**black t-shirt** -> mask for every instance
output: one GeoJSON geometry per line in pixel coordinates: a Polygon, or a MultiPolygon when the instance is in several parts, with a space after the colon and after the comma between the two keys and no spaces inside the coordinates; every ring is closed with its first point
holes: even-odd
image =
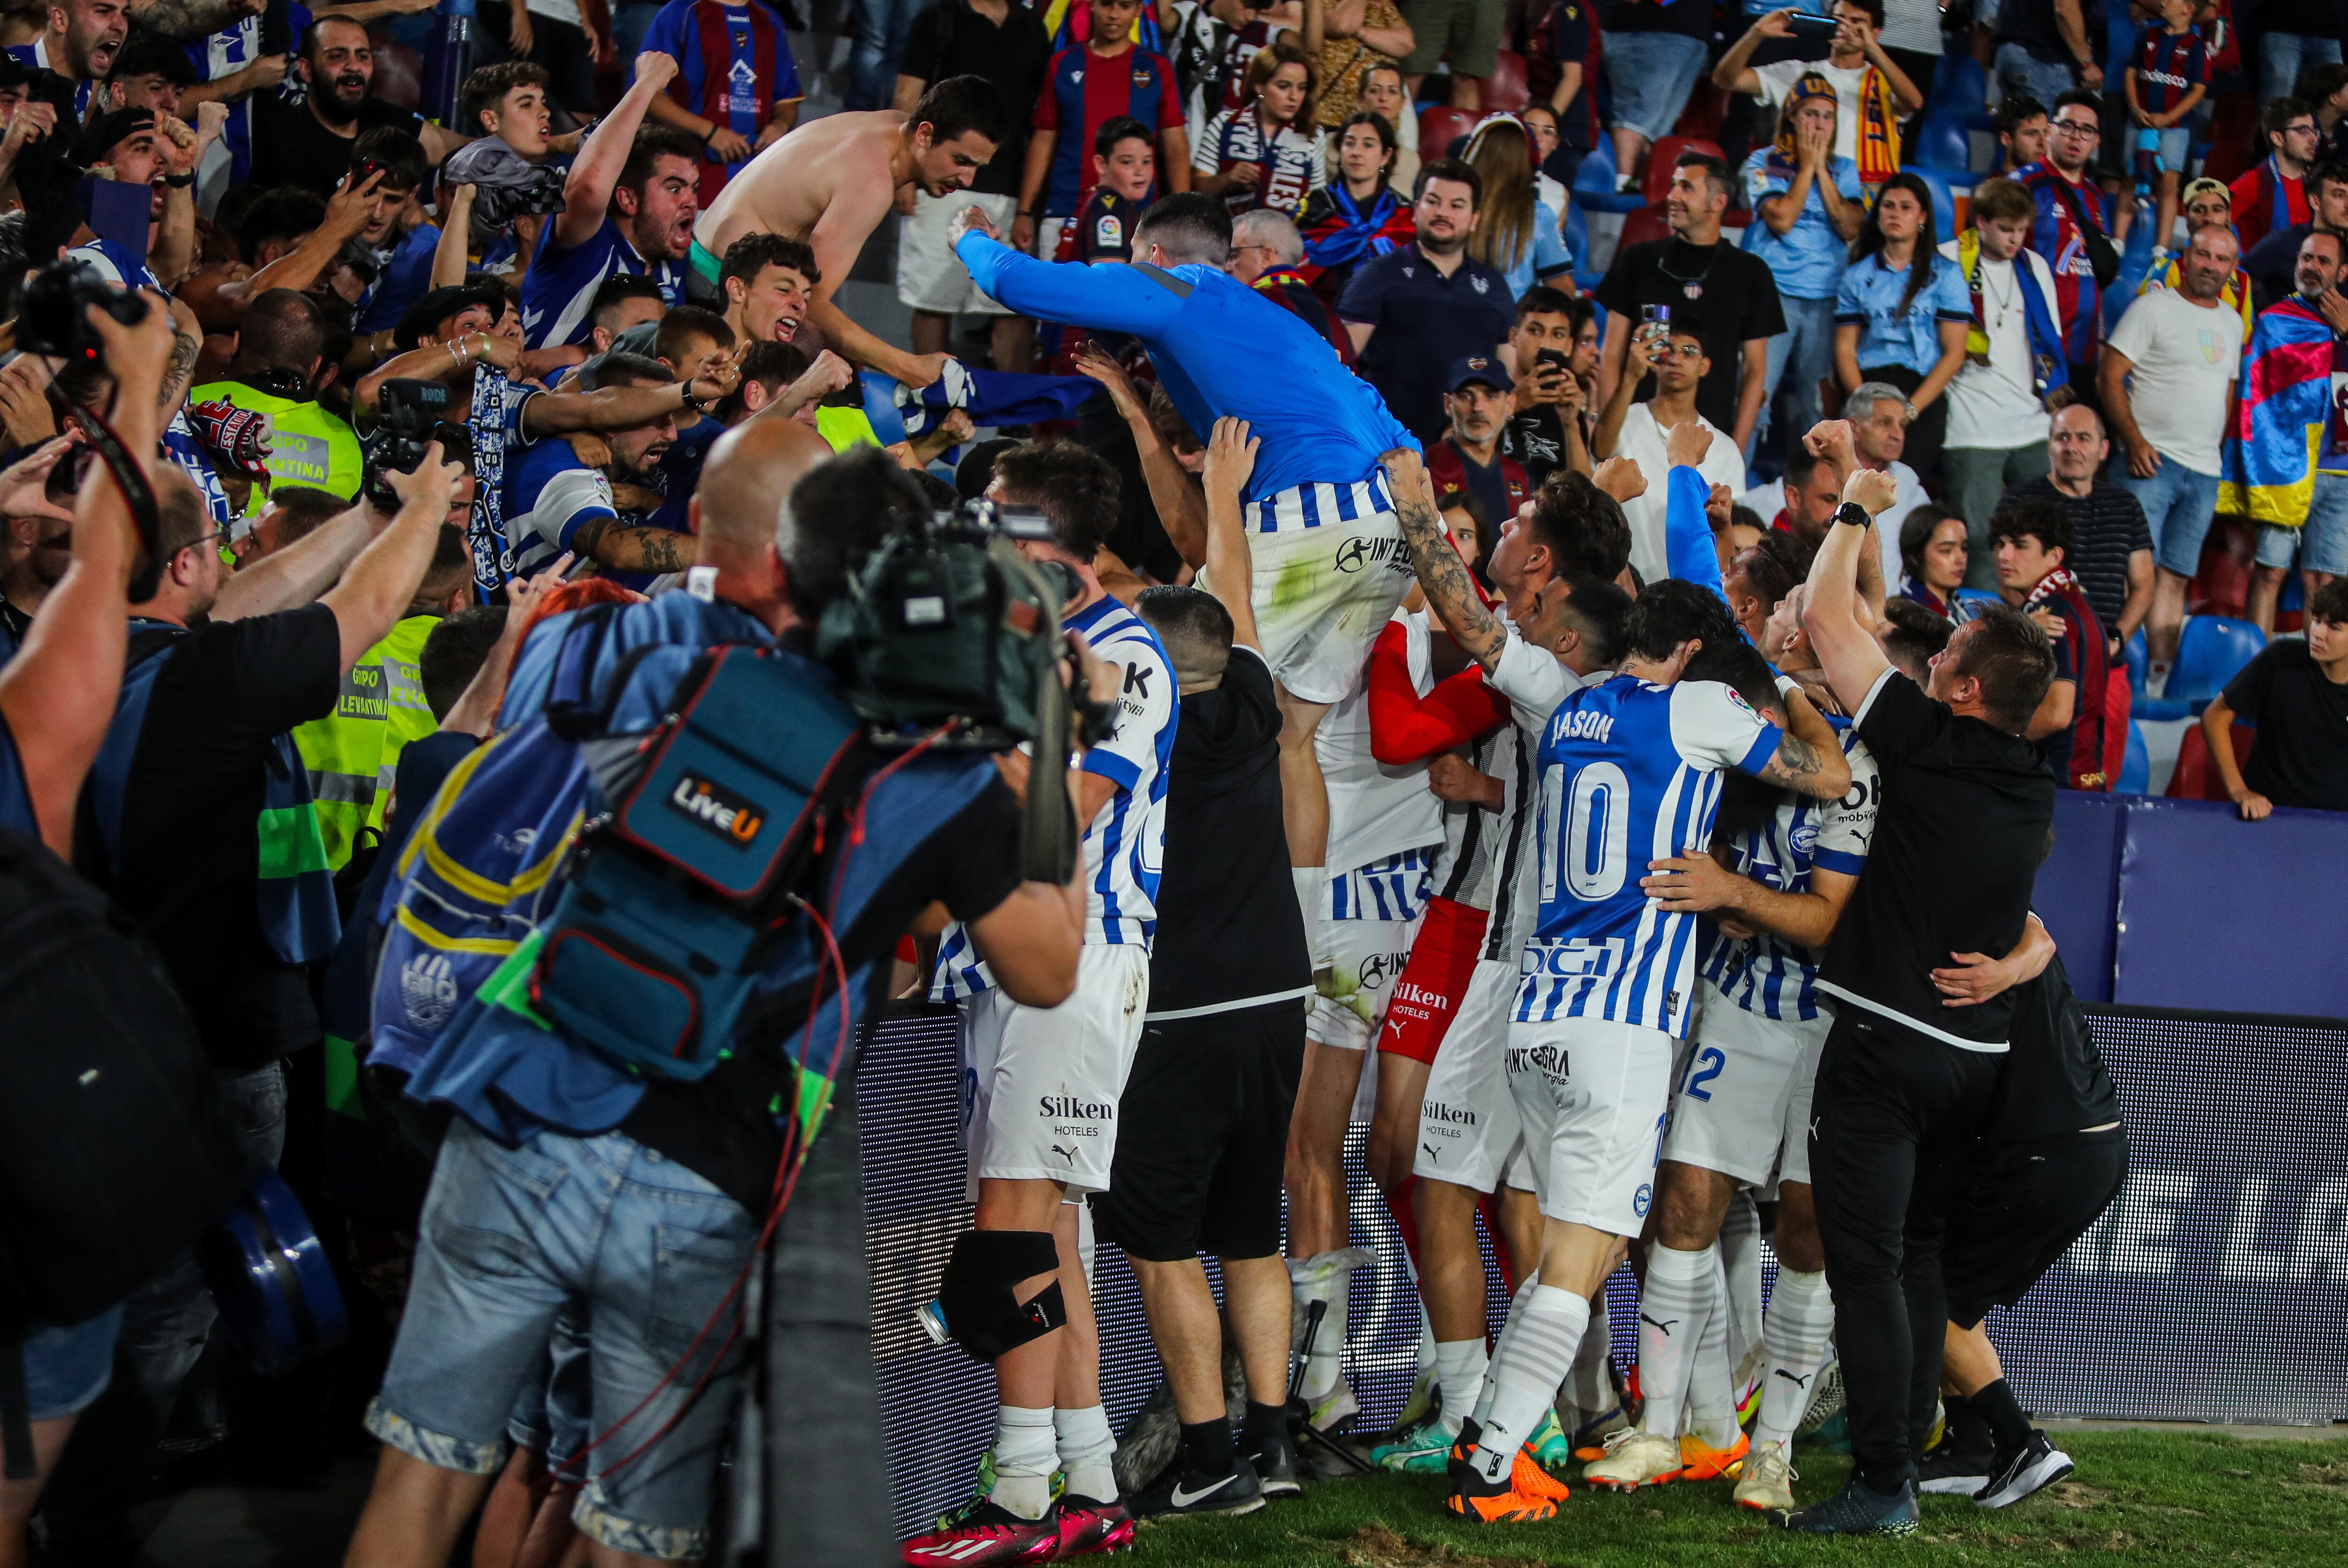
{"type": "Polygon", "coordinates": [[[1855,725],[1881,772],[1881,800],[1866,870],[1828,945],[1819,975],[1834,993],[1898,1016],[1911,1027],[1992,1049],[2007,1042],[2012,993],[1971,1008],[1947,1008],[1929,975],[1957,952],[2006,954],[2022,938],[2037,868],[2051,824],[2056,786],[2043,767],[2038,747],[1975,717],[1956,715],[1902,674],[1888,670],[1861,707],[1855,725]]]}
{"type": "Polygon", "coordinates": [[[1601,33],[1648,32],[1673,33],[1708,42],[1714,31],[1717,6],[1714,0],[1606,0],[1600,9],[1601,33]]]}
{"type": "Polygon", "coordinates": [[[2246,784],[2278,806],[2348,811],[2348,686],[2327,680],[2302,639],[2272,643],[2251,660],[2226,686],[2223,699],[2242,721],[2257,725],[2257,739],[2242,769],[2246,784]]]}
{"type": "Polygon", "coordinates": [[[125,789],[117,901],[152,935],[215,1063],[253,1068],[316,1042],[320,1030],[304,969],[280,963],[263,931],[258,909],[259,818],[277,735],[333,713],[342,681],[339,626],[333,610],[315,604],[272,614],[204,625],[179,637],[157,674],[125,789]]]}
{"type": "MultiPolygon", "coordinates": [[[[1499,443],[1501,453],[1524,466],[1529,484],[1537,490],[1552,471],[1566,463],[1566,435],[1558,407],[1544,404],[1526,408],[1514,415],[1503,428],[1499,443]]],[[[1506,520],[1495,518],[1493,524],[1496,537],[1506,520]]]]}
{"type": "Polygon", "coordinates": [[[2348,27],[2348,11],[2344,11],[2340,0],[2262,0],[2255,17],[2262,31],[2338,41],[2348,27]]]}
{"type": "Polygon", "coordinates": [[[897,71],[928,84],[953,76],[976,75],[994,87],[1009,133],[970,187],[973,192],[1017,196],[1028,139],[1026,134],[1051,57],[1051,44],[1037,8],[1012,0],[1004,24],[994,25],[963,0],[938,0],[911,23],[897,71]]]}
{"type": "Polygon", "coordinates": [[[1162,877],[1155,902],[1158,916],[1151,964],[1149,1006],[1152,1016],[1297,992],[1311,985],[1311,964],[1293,887],[1284,830],[1278,751],[1281,720],[1271,672],[1260,653],[1235,646],[1218,687],[1183,696],[1169,771],[1162,877]]]}
{"type": "Polygon", "coordinates": [[[257,186],[302,188],[324,197],[331,196],[350,170],[356,136],[386,126],[416,134],[422,122],[417,114],[375,98],[361,100],[350,137],[337,136],[319,121],[307,104],[289,105],[274,94],[256,94],[253,98],[252,180],[257,186]]]}
{"type": "Polygon", "coordinates": [[[1997,1096],[1981,1138],[1990,1143],[2019,1142],[2106,1127],[2123,1119],[2116,1091],[2058,954],[2037,979],[2012,989],[2011,1050],[2002,1065],[1997,1096]]]}
{"type": "MultiPolygon", "coordinates": [[[[767,1212],[783,1146],[773,1108],[794,1104],[793,1068],[778,1050],[741,1050],[695,1083],[649,1078],[643,1099],[621,1125],[622,1132],[708,1180],[755,1214],[767,1212]]],[[[937,824],[874,894],[851,925],[835,934],[850,973],[873,959],[865,1016],[885,1002],[891,966],[884,960],[910,923],[932,902],[942,902],[955,918],[970,922],[991,912],[1020,884],[1021,806],[1000,779],[991,780],[971,803],[937,824]]],[[[779,997],[776,1013],[794,1029],[806,1014],[808,992],[779,997]]]]}
{"type": "Polygon", "coordinates": [[[2096,480],[2085,498],[2073,497],[2057,489],[2050,476],[2040,476],[2011,487],[1998,500],[1999,510],[2021,501],[2052,502],[2064,508],[2072,518],[2075,542],[2064,562],[2079,580],[2082,591],[2107,634],[2116,632],[2128,594],[2128,566],[2133,552],[2153,551],[2153,542],[2143,507],[2134,495],[2117,485],[2096,480]]]}
{"type": "MultiPolygon", "coordinates": [[[[1634,245],[1618,254],[1595,293],[1598,302],[1610,312],[1622,312],[1634,331],[1640,323],[1640,307],[1650,304],[1668,305],[1674,329],[1692,322],[1699,331],[1711,368],[1698,385],[1697,411],[1721,430],[1734,429],[1737,409],[1741,344],[1786,331],[1778,293],[1766,262],[1725,242],[1707,247],[1691,245],[1675,237],[1634,245]]],[[[1637,394],[1642,401],[1653,394],[1650,385],[1637,394]]]]}

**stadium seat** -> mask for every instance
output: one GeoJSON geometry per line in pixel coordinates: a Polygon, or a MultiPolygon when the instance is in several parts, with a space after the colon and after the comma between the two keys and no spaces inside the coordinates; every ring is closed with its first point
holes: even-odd
{"type": "Polygon", "coordinates": [[[1925,119],[1913,139],[1902,148],[1903,166],[1911,170],[1933,170],[1970,176],[1970,140],[1962,122],[1935,110],[1925,119]]]}
{"type": "Polygon", "coordinates": [[[1948,179],[1938,169],[1910,164],[1906,169],[1928,186],[1932,193],[1932,209],[1936,237],[1942,241],[1957,233],[1954,195],[1948,179]]]}
{"type": "Polygon", "coordinates": [[[2266,639],[2251,623],[2220,616],[2205,615],[2190,618],[2184,626],[2178,652],[2167,689],[2170,697],[2188,701],[2191,712],[2198,715],[2264,646],[2266,639]]]}
{"type": "Polygon", "coordinates": [[[1684,151],[1706,153],[1717,158],[1724,156],[1717,143],[1699,139],[1674,135],[1665,137],[1655,145],[1650,157],[1642,193],[1648,205],[1661,204],[1668,195],[1676,159],[1684,151]]]}
{"type": "MultiPolygon", "coordinates": [[[[2170,799],[2227,801],[2229,798],[2218,771],[2209,756],[2207,739],[2199,723],[2188,726],[2182,734],[2178,758],[2164,794],[2170,799]]],[[[2238,722],[2231,727],[2230,735],[2238,767],[2246,763],[2256,738],[2255,727],[2238,722]]]]}
{"type": "Polygon", "coordinates": [[[2233,518],[2217,518],[2206,538],[2198,573],[2187,588],[2187,613],[2241,617],[2246,606],[2255,548],[2255,531],[2246,521],[2233,518]]]}
{"type": "Polygon", "coordinates": [[[1611,137],[1600,136],[1598,146],[1584,159],[1576,172],[1571,188],[1571,202],[1592,212],[1624,214],[1636,211],[1645,204],[1638,193],[1616,191],[1618,171],[1611,137]]]}
{"type": "Polygon", "coordinates": [[[1506,49],[1496,51],[1494,74],[1482,85],[1480,98],[1483,111],[1514,113],[1527,107],[1531,100],[1527,83],[1526,63],[1522,56],[1506,49]]]}
{"type": "Polygon", "coordinates": [[[1630,246],[1655,240],[1668,239],[1672,233],[1665,209],[1660,202],[1640,208],[1626,216],[1617,247],[1617,255],[1630,246]]]}
{"type": "Polygon", "coordinates": [[[1708,75],[1701,77],[1673,131],[1674,135],[1718,142],[1729,106],[1729,95],[1713,84],[1708,75]]]}
{"type": "Polygon", "coordinates": [[[1451,141],[1472,131],[1479,117],[1472,111],[1445,106],[1423,109],[1418,117],[1419,140],[1423,159],[1443,156],[1451,141]]]}
{"type": "Polygon", "coordinates": [[[2129,675],[2131,690],[2140,699],[2144,691],[2148,655],[2145,630],[2140,626],[2133,634],[2124,649],[2124,660],[2129,675]]]}
{"type": "Polygon", "coordinates": [[[1986,112],[1986,76],[1981,65],[1967,50],[1954,49],[1942,52],[1931,84],[1925,85],[1928,116],[1952,114],[1960,118],[1986,112]]]}
{"type": "Polygon", "coordinates": [[[2125,762],[2114,788],[2114,793],[2141,795],[2147,791],[2150,768],[2148,748],[2141,726],[2132,719],[2129,724],[2125,762]]]}
{"type": "Polygon", "coordinates": [[[1996,591],[1972,588],[1957,588],[1952,594],[1952,600],[1958,603],[2003,603],[2001,596],[1996,591]]]}
{"type": "Polygon", "coordinates": [[[1591,266],[1590,232],[1581,193],[1576,191],[1570,198],[1563,219],[1563,237],[1574,263],[1573,283],[1584,292],[1593,290],[1603,276],[1603,272],[1591,266]]]}

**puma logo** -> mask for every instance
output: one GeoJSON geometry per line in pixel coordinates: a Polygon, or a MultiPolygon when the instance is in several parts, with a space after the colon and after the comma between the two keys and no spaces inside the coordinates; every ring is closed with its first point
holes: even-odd
{"type": "Polygon", "coordinates": [[[1439,1151],[1432,1146],[1422,1142],[1421,1147],[1431,1161],[1439,1161],[1439,1151]]]}
{"type": "Polygon", "coordinates": [[[1805,1387],[1811,1377],[1805,1376],[1797,1376],[1787,1369],[1783,1367],[1775,1368],[1774,1375],[1792,1382],[1798,1388],[1805,1387]]]}
{"type": "Polygon", "coordinates": [[[1074,1153],[1073,1150],[1056,1144],[1050,1146],[1051,1151],[1060,1156],[1073,1165],[1074,1160],[1074,1153]]]}
{"type": "Polygon", "coordinates": [[[1640,1321],[1654,1327],[1661,1333],[1667,1336],[1671,1335],[1673,1326],[1679,1320],[1658,1320],[1642,1311],[1640,1315],[1640,1321]]]}

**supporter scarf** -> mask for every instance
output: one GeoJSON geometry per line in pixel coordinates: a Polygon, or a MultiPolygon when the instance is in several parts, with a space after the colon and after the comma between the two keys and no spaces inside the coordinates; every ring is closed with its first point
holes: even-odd
{"type": "Polygon", "coordinates": [[[2304,181],[2289,181],[2281,176],[2274,154],[2271,154],[2254,169],[2258,195],[2253,210],[2262,217],[2264,232],[2268,233],[2312,221],[2304,181]]]}
{"type": "Polygon", "coordinates": [[[1900,596],[1919,604],[1944,619],[1954,619],[1950,604],[1922,583],[1910,577],[1901,590],[1900,596]]]}
{"type": "Polygon", "coordinates": [[[1365,213],[1339,180],[1327,189],[1332,210],[1303,235],[1305,259],[1299,273],[1310,283],[1326,269],[1350,264],[1391,253],[1412,241],[1416,227],[1409,207],[1402,202],[1391,186],[1384,185],[1365,213]]]}
{"type": "MultiPolygon", "coordinates": [[[[2051,304],[2037,285],[2024,253],[2018,253],[2013,261],[2015,285],[2025,312],[2026,333],[2032,354],[2034,387],[2042,401],[2068,382],[2067,355],[2051,304]]],[[[1966,277],[1972,317],[1966,342],[1968,362],[1983,366],[1989,364],[1990,344],[1984,310],[1984,293],[1978,227],[1968,227],[1959,235],[1959,264],[1966,277]]]]}
{"type": "Polygon", "coordinates": [[[918,390],[872,370],[861,372],[865,410],[884,447],[922,434],[951,409],[963,408],[979,427],[1028,425],[1073,418],[1077,407],[1100,390],[1099,384],[1081,376],[1049,376],[972,369],[950,358],[940,379],[918,390]]]}
{"type": "MultiPolygon", "coordinates": [[[[1798,173],[1795,126],[1795,118],[1801,106],[1812,99],[1823,99],[1830,105],[1838,105],[1838,96],[1830,81],[1818,72],[1807,72],[1796,81],[1780,110],[1777,138],[1765,157],[1765,170],[1771,176],[1791,181],[1798,173]]],[[[1830,170],[1822,170],[1822,177],[1831,178],[1830,170]]]]}
{"type": "MultiPolygon", "coordinates": [[[[2252,287],[2247,274],[2238,267],[2230,277],[2221,294],[2221,303],[2240,314],[2244,346],[2250,341],[2255,314],[2252,287]]],[[[2165,273],[2157,277],[2147,273],[2137,291],[2141,295],[2164,287],[2173,291],[2181,289],[2181,259],[2171,259],[2165,273]]]]}
{"type": "Polygon", "coordinates": [[[484,362],[477,366],[468,425],[473,449],[476,491],[467,527],[477,593],[482,603],[497,603],[510,565],[502,508],[508,381],[503,372],[484,362]]]}
{"type": "Polygon", "coordinates": [[[2026,611],[2036,607],[2046,600],[2066,591],[2081,588],[2078,578],[2065,566],[2057,566],[2046,573],[2028,593],[2021,607],[2026,611]]]}
{"type": "Polygon", "coordinates": [[[2227,443],[2219,509],[2260,522],[2296,529],[2304,522],[2312,498],[2316,469],[2332,416],[2332,373],[2335,354],[2333,335],[2328,320],[2295,294],[2260,313],[2242,364],[2235,438],[2227,443]]]}
{"type": "Polygon", "coordinates": [[[1901,148],[1896,108],[1888,81],[1882,71],[1870,66],[1862,78],[1859,107],[1859,117],[1856,150],[1860,183],[1872,192],[1900,170],[1901,148]]]}

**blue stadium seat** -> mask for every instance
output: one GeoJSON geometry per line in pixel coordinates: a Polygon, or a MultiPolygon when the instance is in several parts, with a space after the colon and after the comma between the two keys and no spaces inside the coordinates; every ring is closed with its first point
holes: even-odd
{"type": "Polygon", "coordinates": [[[2198,715],[2265,645],[2266,639],[2251,623],[2225,617],[2203,615],[2188,619],[2184,627],[2178,653],[2167,689],[2171,699],[2186,701],[2191,713],[2198,715]]]}
{"type": "Polygon", "coordinates": [[[2003,603],[2001,596],[1996,591],[1970,588],[1959,588],[1953,591],[1952,597],[1957,603],[2003,603]]]}
{"type": "Polygon", "coordinates": [[[2149,779],[2149,759],[2147,744],[2141,726],[2131,718],[2124,762],[2115,787],[2115,793],[2141,795],[2147,792],[2149,779]]]}
{"type": "Polygon", "coordinates": [[[1588,269],[1590,262],[1590,241],[1588,222],[1578,191],[1569,199],[1563,219],[1562,236],[1577,269],[1588,269]]]}
{"type": "Polygon", "coordinates": [[[2148,655],[2146,634],[2140,626],[2131,637],[2123,652],[2133,694],[2139,698],[2144,695],[2148,655]]]}
{"type": "Polygon", "coordinates": [[[1931,190],[1935,235],[1944,238],[1956,233],[1954,201],[1949,180],[1942,171],[1931,167],[1910,164],[1907,169],[1931,190]]]}
{"type": "Polygon", "coordinates": [[[1622,213],[1639,211],[1646,204],[1643,195],[1638,191],[1618,192],[1615,188],[1619,172],[1610,136],[1600,136],[1599,144],[1581,163],[1573,180],[1571,201],[1591,211],[1622,213]]]}
{"type": "Polygon", "coordinates": [[[1982,67],[1969,52],[1961,49],[1945,51],[1940,57],[1932,80],[1925,86],[1928,115],[1952,114],[1961,117],[1984,111],[1986,98],[1986,81],[1982,67]]]}
{"type": "Polygon", "coordinates": [[[1927,116],[1913,140],[1902,149],[1902,164],[1909,169],[1938,170],[1955,174],[1970,176],[1970,143],[1965,126],[1960,119],[1935,110],[1927,116]]]}

